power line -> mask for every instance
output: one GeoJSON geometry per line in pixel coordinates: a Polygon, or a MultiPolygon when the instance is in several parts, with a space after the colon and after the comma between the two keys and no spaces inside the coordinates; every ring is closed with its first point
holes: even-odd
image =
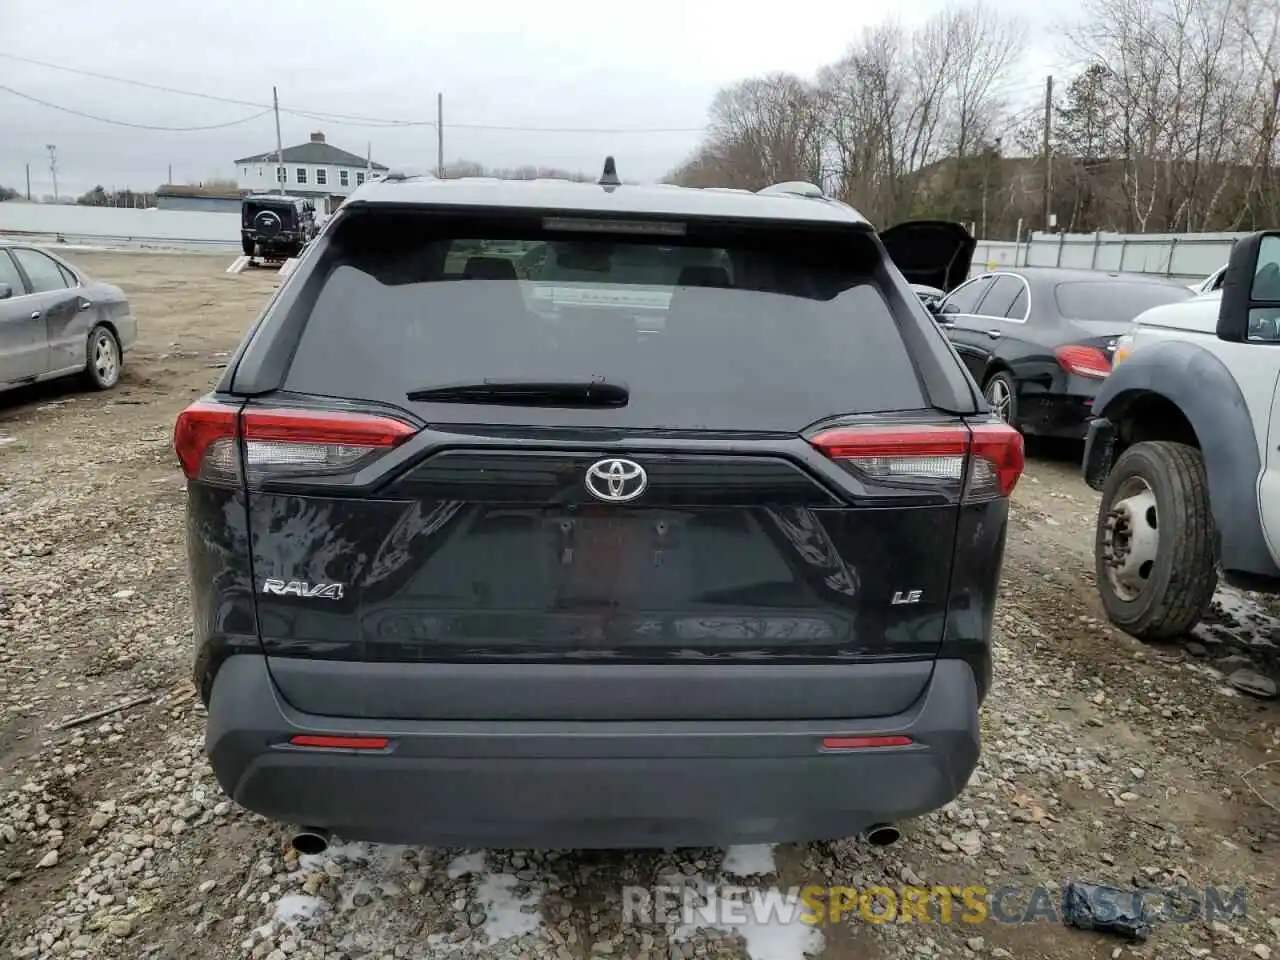
{"type": "Polygon", "coordinates": [[[190,132],[220,129],[238,125],[257,119],[271,112],[270,108],[247,117],[223,123],[197,126],[175,127],[135,123],[96,115],[47,101],[0,84],[0,90],[45,107],[83,118],[112,125],[151,131],[180,132],[190,132]]]}
{"type": "Polygon", "coordinates": [[[18,62],[77,75],[124,84],[157,91],[187,96],[236,105],[270,110],[270,105],[216,95],[179,89],[138,80],[109,75],[35,59],[0,51],[0,57],[18,62]]]}
{"type": "MultiPolygon", "coordinates": [[[[274,108],[269,104],[178,88],[76,68],[20,56],[0,51],[0,57],[32,65],[111,82],[115,82],[160,92],[261,109],[270,113],[274,108]]],[[[635,134],[704,133],[704,127],[638,128],[560,127],[536,127],[512,125],[469,123],[450,123],[450,128],[510,132],[566,134],[635,134]]],[[[437,126],[434,119],[409,119],[387,118],[293,108],[281,105],[280,112],[307,119],[344,125],[386,128],[402,127],[437,126]]],[[[57,105],[44,104],[60,109],[57,105]]]]}

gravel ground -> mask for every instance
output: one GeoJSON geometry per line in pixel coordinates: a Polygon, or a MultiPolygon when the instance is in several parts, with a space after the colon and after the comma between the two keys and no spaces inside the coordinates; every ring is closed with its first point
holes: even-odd
{"type": "Polygon", "coordinates": [[[905,826],[902,842],[878,849],[851,840],[795,847],[612,853],[436,850],[337,843],[322,857],[300,859],[285,848],[283,832],[224,799],[201,753],[202,709],[187,680],[190,638],[183,543],[183,485],[168,445],[173,417],[204,389],[275,286],[270,274],[224,275],[227,259],[199,255],[73,254],[91,273],[124,285],[141,320],[143,340],[116,391],[102,395],[49,386],[0,399],[0,956],[91,958],[405,958],[748,957],[772,960],[987,956],[1011,958],[1280,957],[1280,763],[1280,725],[1276,702],[1238,692],[1276,677],[1276,614],[1234,590],[1220,593],[1216,618],[1182,646],[1144,647],[1105,624],[1092,583],[1091,543],[1096,496],[1081,483],[1069,450],[1040,452],[1017,489],[999,621],[996,687],[983,710],[984,754],[977,774],[958,803],[905,826]],[[1050,922],[770,924],[721,915],[718,922],[623,922],[623,886],[679,883],[698,890],[727,882],[764,894],[807,884],[1019,887],[1019,908],[1035,884],[1057,893],[1072,878],[1144,887],[1242,888],[1248,899],[1244,916],[1157,923],[1149,941],[1136,944],[1050,922]],[[123,710],[58,730],[58,724],[126,702],[123,710]]]}

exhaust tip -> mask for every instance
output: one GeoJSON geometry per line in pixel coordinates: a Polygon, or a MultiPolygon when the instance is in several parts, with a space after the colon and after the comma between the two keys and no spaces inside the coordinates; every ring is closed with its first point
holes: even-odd
{"type": "Polygon", "coordinates": [[[302,828],[292,835],[290,842],[292,847],[299,855],[317,855],[326,851],[329,845],[329,831],[323,828],[302,828]]]}
{"type": "Polygon", "coordinates": [[[864,837],[867,842],[874,846],[887,846],[895,843],[900,839],[901,833],[896,826],[889,824],[877,824],[865,830],[864,837]]]}

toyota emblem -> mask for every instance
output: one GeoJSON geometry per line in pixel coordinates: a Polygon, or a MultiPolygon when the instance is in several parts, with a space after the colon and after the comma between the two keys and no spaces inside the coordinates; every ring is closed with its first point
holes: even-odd
{"type": "Polygon", "coordinates": [[[585,485],[589,493],[600,500],[613,503],[629,502],[640,496],[647,487],[647,475],[644,469],[636,462],[624,459],[604,459],[594,463],[586,470],[585,485]]]}

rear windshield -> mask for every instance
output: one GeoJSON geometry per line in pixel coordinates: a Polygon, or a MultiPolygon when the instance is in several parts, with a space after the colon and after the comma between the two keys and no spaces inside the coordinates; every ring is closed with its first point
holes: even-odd
{"type": "Polygon", "coordinates": [[[1122,325],[1128,323],[1149,308],[1187,299],[1195,294],[1190,290],[1173,284],[1115,281],[1071,281],[1057,284],[1055,288],[1055,297],[1059,312],[1066,319],[1111,322],[1122,325]]]}
{"type": "Polygon", "coordinates": [[[545,234],[539,229],[463,232],[434,237],[398,226],[378,235],[357,218],[333,239],[338,249],[319,288],[284,386],[290,390],[321,395],[379,400],[410,408],[434,423],[519,423],[662,428],[795,431],[832,414],[919,409],[925,405],[922,389],[889,309],[872,276],[880,254],[864,235],[813,238],[768,235],[757,241],[742,231],[711,230],[678,237],[545,234]],[[406,393],[431,387],[496,379],[574,381],[602,378],[623,383],[631,394],[625,408],[555,409],[406,400],[406,393]]]}

